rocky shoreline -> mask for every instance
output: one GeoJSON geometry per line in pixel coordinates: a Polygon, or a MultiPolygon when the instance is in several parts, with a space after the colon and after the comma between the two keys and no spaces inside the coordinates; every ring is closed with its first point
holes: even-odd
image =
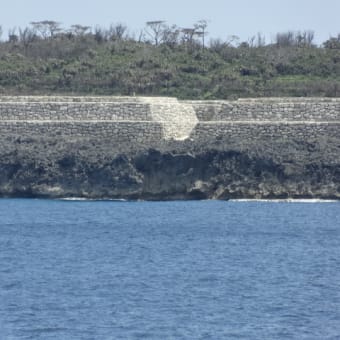
{"type": "MultiPolygon", "coordinates": [[[[162,200],[203,199],[275,199],[302,198],[340,199],[339,180],[339,164],[330,164],[317,161],[307,163],[281,162],[269,157],[261,157],[233,150],[209,150],[198,153],[187,153],[161,152],[157,150],[148,150],[134,155],[121,154],[117,155],[108,155],[103,159],[89,159],[80,154],[67,152],[40,159],[27,152],[20,153],[14,152],[1,156],[0,169],[1,174],[0,187],[0,197],[9,197],[60,198],[77,197],[92,199],[162,200]]],[[[31,148],[37,151],[37,146],[31,148]]],[[[91,155],[90,149],[86,151],[91,155]]]]}

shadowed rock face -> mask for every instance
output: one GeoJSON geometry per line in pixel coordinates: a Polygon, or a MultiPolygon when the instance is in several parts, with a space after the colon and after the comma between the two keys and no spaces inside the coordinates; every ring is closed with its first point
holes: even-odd
{"type": "MultiPolygon", "coordinates": [[[[306,108],[301,102],[287,105],[287,109],[275,114],[283,116],[286,111],[292,118],[278,122],[270,119],[266,122],[250,118],[256,114],[252,111],[253,102],[245,104],[247,108],[244,114],[231,114],[234,106],[240,111],[241,104],[213,102],[205,107],[203,102],[186,103],[182,113],[187,126],[178,132],[179,139],[163,135],[170,132],[175,134],[176,130],[169,130],[169,123],[161,134],[162,119],[154,118],[161,113],[154,114],[152,124],[145,121],[149,114],[146,107],[142,107],[144,118],[134,125],[123,118],[117,126],[106,118],[99,125],[97,121],[85,123],[79,128],[75,119],[65,122],[61,119],[56,123],[24,120],[19,124],[8,119],[0,121],[0,197],[82,197],[100,199],[112,198],[162,200],[187,199],[272,198],[340,198],[340,124],[337,120],[337,101],[323,106],[316,102],[318,107],[326,111],[325,115],[333,119],[331,123],[322,119],[322,113],[314,112],[317,122],[310,119],[304,122],[290,113],[295,110],[297,115],[308,113],[300,111],[299,106],[306,108]],[[187,118],[193,115],[193,107],[198,115],[206,118],[189,124],[187,118]],[[189,134],[183,139],[183,133],[189,134]]],[[[179,125],[180,117],[171,117],[172,122],[179,125]]],[[[117,117],[125,111],[115,107],[117,117]]],[[[275,100],[273,106],[277,107],[281,104],[275,100]]],[[[181,106],[174,103],[178,111],[181,106]]],[[[165,105],[170,109],[169,100],[165,105]]],[[[95,114],[87,110],[89,116],[95,114]]],[[[72,107],[72,114],[77,114],[72,107]]]]}
{"type": "Polygon", "coordinates": [[[295,145],[296,157],[281,159],[285,152],[278,154],[272,148],[267,153],[263,144],[256,153],[251,151],[229,150],[210,148],[187,149],[190,145],[180,147],[173,144],[172,148],[160,150],[150,149],[130,153],[116,154],[109,149],[102,150],[93,147],[91,143],[83,144],[81,151],[74,149],[73,145],[55,143],[58,150],[47,152],[44,145],[35,140],[20,146],[20,151],[14,150],[2,155],[0,167],[1,176],[0,183],[0,196],[19,197],[70,197],[144,199],[155,200],[191,199],[268,198],[340,198],[340,165],[339,159],[328,162],[327,157],[333,157],[331,152],[325,157],[321,152],[319,145],[306,144],[286,145],[290,152],[295,145]]]}

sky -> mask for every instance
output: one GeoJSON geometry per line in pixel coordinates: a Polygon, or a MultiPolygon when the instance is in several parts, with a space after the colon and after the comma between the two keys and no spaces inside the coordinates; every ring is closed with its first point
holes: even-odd
{"type": "Polygon", "coordinates": [[[31,21],[50,20],[61,22],[62,26],[66,28],[73,24],[79,24],[91,26],[108,26],[112,23],[123,23],[127,25],[132,33],[138,34],[145,26],[145,21],[164,20],[169,24],[175,24],[181,27],[192,27],[196,21],[203,19],[208,21],[209,38],[219,38],[227,41],[231,35],[240,36],[240,41],[244,41],[260,32],[266,36],[266,42],[270,42],[271,38],[278,32],[305,30],[311,30],[315,32],[315,41],[319,44],[340,32],[340,0],[169,0],[165,1],[159,0],[33,0],[0,0],[1,5],[0,16],[0,24],[3,28],[5,39],[9,28],[28,26],[31,21]]]}

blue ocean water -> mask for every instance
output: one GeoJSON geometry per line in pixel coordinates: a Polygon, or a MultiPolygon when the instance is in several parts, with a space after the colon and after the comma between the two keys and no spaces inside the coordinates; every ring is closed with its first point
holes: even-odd
{"type": "Polygon", "coordinates": [[[2,199],[0,203],[0,340],[33,339],[287,339],[340,339],[340,203],[221,202],[217,201],[159,202],[92,202],[2,199]]]}

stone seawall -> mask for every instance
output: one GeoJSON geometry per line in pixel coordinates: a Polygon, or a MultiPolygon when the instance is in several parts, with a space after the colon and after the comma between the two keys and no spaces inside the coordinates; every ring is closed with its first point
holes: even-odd
{"type": "Polygon", "coordinates": [[[34,138],[38,137],[41,139],[45,138],[66,139],[82,139],[84,138],[96,140],[99,144],[102,140],[109,141],[111,145],[113,143],[117,146],[123,145],[125,149],[127,145],[135,146],[137,145],[141,148],[155,147],[163,137],[161,124],[156,122],[106,121],[15,121],[0,121],[0,130],[3,138],[4,136],[20,139],[34,138]]]}
{"type": "MultiPolygon", "coordinates": [[[[110,124],[113,122],[144,122],[135,126],[139,129],[143,125],[144,127],[146,140],[150,134],[149,122],[157,122],[163,126],[161,130],[163,139],[183,139],[187,138],[198,121],[194,110],[191,104],[182,103],[173,98],[123,97],[96,97],[92,98],[72,97],[0,97],[0,122],[11,122],[17,126],[22,122],[24,125],[20,131],[24,131],[25,122],[36,122],[41,125],[44,122],[62,122],[65,127],[65,134],[69,133],[69,126],[65,122],[69,121],[83,124],[73,124],[73,130],[79,135],[85,133],[87,136],[89,131],[84,130],[83,125],[86,124],[91,125],[99,121],[107,122],[110,124]],[[78,125],[80,131],[75,131],[78,125]]],[[[29,133],[33,125],[31,123],[27,132],[29,133]]],[[[95,129],[90,130],[97,134],[95,129]]],[[[120,136],[125,132],[119,132],[120,136]]],[[[53,126],[50,131],[53,132],[53,126]]],[[[130,134],[131,130],[126,133],[130,134]]],[[[128,135],[125,139],[129,139],[128,135]]]]}
{"type": "Polygon", "coordinates": [[[340,98],[283,98],[245,99],[234,101],[179,101],[174,98],[126,97],[0,97],[0,196],[67,196],[162,199],[187,198],[271,197],[303,197],[340,198],[340,98]]]}
{"type": "Polygon", "coordinates": [[[290,121],[303,121],[307,120],[320,121],[333,121],[340,120],[340,100],[336,98],[325,98],[321,99],[317,98],[269,98],[265,99],[240,99],[236,101],[185,101],[191,104],[194,108],[198,118],[201,121],[240,121],[244,120],[269,121],[285,120],[290,121]]]}
{"type": "Polygon", "coordinates": [[[207,143],[213,140],[224,138],[224,140],[231,139],[236,140],[242,144],[246,142],[250,143],[262,138],[300,140],[306,140],[309,138],[317,139],[327,137],[338,137],[340,130],[340,121],[334,123],[324,122],[278,122],[276,123],[272,121],[261,123],[247,122],[241,121],[236,123],[223,122],[219,122],[219,124],[202,122],[197,125],[191,138],[197,141],[201,140],[202,142],[207,143]]]}
{"type": "MultiPolygon", "coordinates": [[[[174,98],[130,97],[0,97],[0,120],[121,120],[142,121],[153,120],[153,116],[157,115],[156,119],[166,122],[176,118],[184,120],[188,115],[188,110],[193,110],[198,121],[210,121],[275,120],[302,121],[306,120],[327,121],[340,120],[340,98],[282,98],[240,99],[236,101],[179,101],[174,98]]],[[[191,114],[190,119],[196,120],[191,114]]]]}
{"type": "MultiPolygon", "coordinates": [[[[274,122],[278,124],[311,124],[315,122],[336,123],[340,121],[340,99],[316,98],[288,98],[244,99],[236,101],[178,101],[174,98],[122,97],[0,97],[0,120],[3,134],[16,129],[22,133],[40,133],[41,129],[48,130],[55,135],[55,127],[58,126],[58,134],[69,136],[70,131],[78,136],[92,134],[95,138],[102,130],[105,136],[116,133],[120,136],[133,134],[133,125],[139,131],[144,130],[145,139],[149,139],[151,133],[162,139],[176,139],[183,140],[191,136],[198,122],[208,122],[216,125],[213,129],[219,129],[219,125],[224,126],[227,122],[236,124],[244,122],[250,123],[254,122],[254,130],[259,129],[258,122],[267,123],[274,122]],[[157,122],[162,128],[157,134],[154,130],[151,123],[157,122]],[[119,128],[115,129],[109,127],[119,125],[123,127],[130,126],[129,130],[119,128]],[[103,122],[103,127],[97,130],[98,122],[103,122]],[[34,122],[38,125],[34,129],[34,122]],[[83,127],[89,125],[88,129],[83,127]]],[[[281,134],[278,130],[274,134],[281,134]]]]}
{"type": "Polygon", "coordinates": [[[96,120],[114,120],[121,121],[119,120],[141,121],[150,120],[150,108],[148,104],[140,103],[133,103],[126,101],[128,102],[97,102],[84,102],[80,103],[70,102],[0,102],[0,120],[33,120],[37,121],[52,120],[75,120],[79,121],[96,120]]]}

